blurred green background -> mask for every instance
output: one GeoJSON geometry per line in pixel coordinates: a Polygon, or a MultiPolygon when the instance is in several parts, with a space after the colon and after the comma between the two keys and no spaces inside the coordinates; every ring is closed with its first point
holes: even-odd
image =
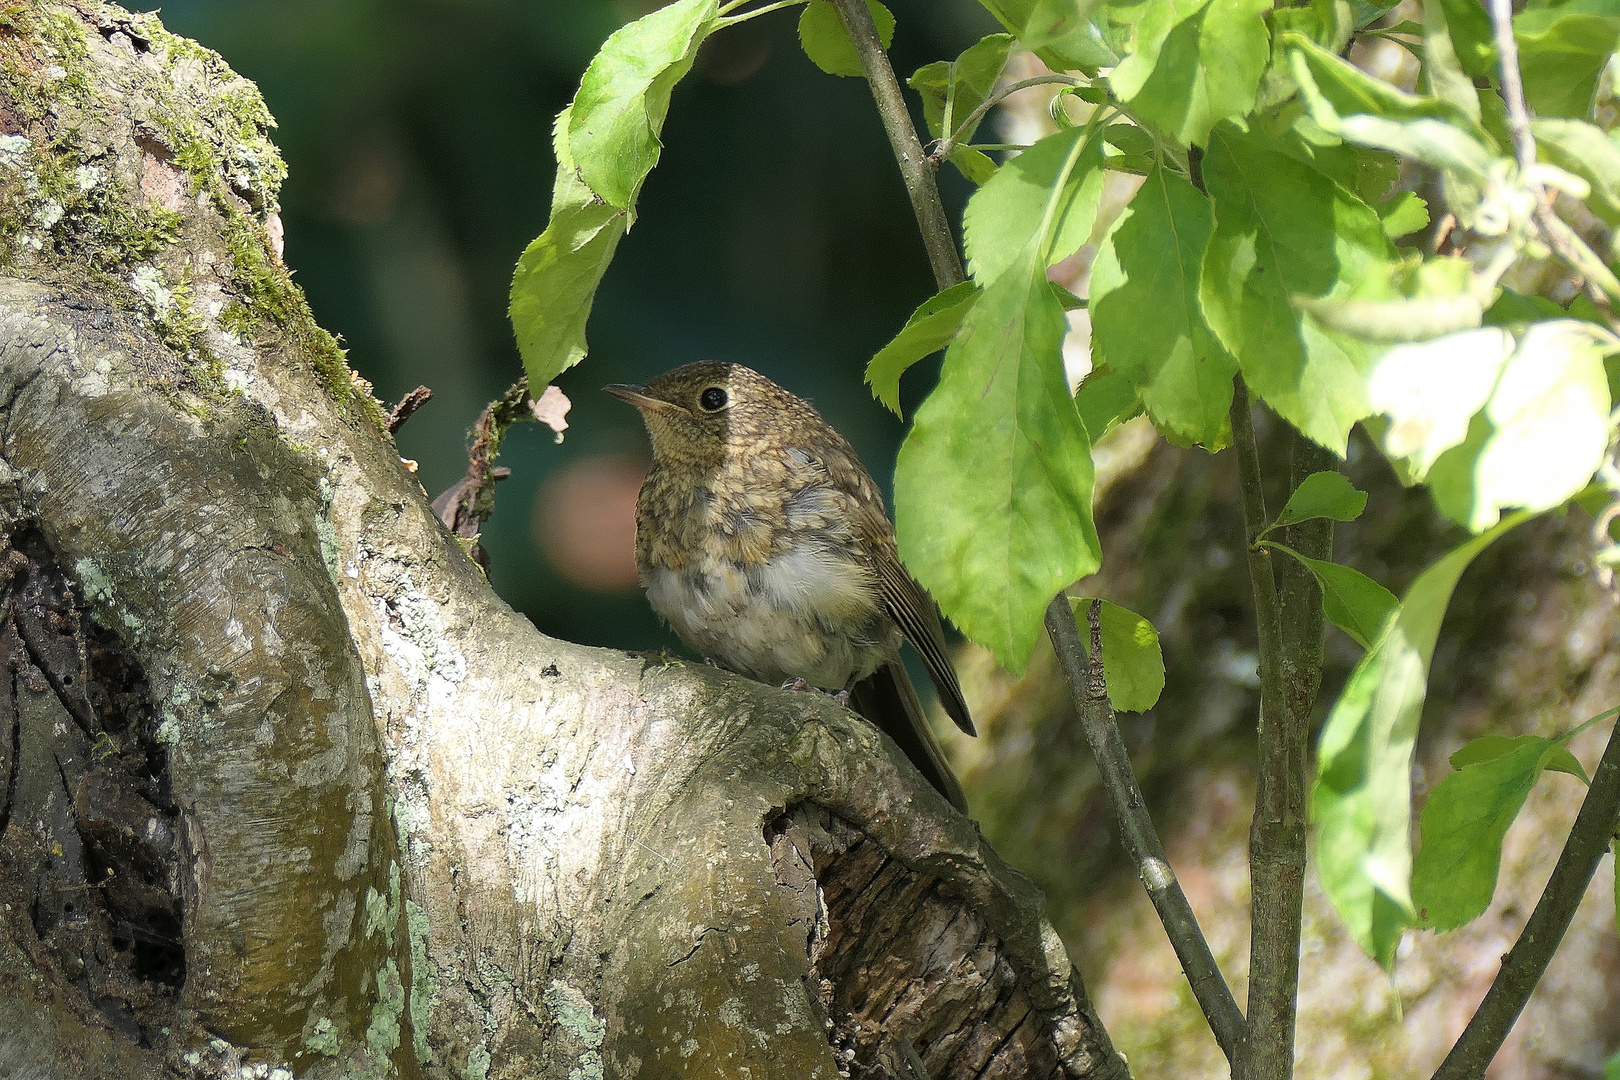
{"type": "MultiPolygon", "coordinates": [[[[913,218],[864,81],[826,76],[804,56],[796,41],[797,8],[725,31],[706,44],[691,75],[676,90],[664,135],[666,148],[642,195],[638,216],[598,294],[589,327],[590,357],[558,380],[575,405],[561,446],[540,425],[524,425],[507,441],[502,461],[513,470],[485,532],[495,588],[545,632],[579,642],[633,648],[679,645],[653,618],[634,582],[631,509],[647,447],[637,415],[598,390],[703,358],[746,362],[812,400],[887,487],[903,426],[871,398],[861,379],[864,364],[934,289],[913,218]]],[[[287,259],[322,325],[343,337],[352,363],[387,405],[422,383],[436,394],[397,439],[433,496],[464,470],[466,433],[482,406],[516,380],[521,368],[505,310],[512,269],[523,248],[545,225],[554,170],[550,128],[604,37],[657,4],[651,0],[167,0],[160,13],[167,27],[211,47],[262,89],[290,172],[281,196],[287,259]]],[[[897,0],[893,61],[900,76],[960,50],[996,27],[975,0],[897,0]]],[[[969,189],[951,169],[941,175],[949,210],[957,215],[969,189]]],[[[911,406],[933,380],[937,358],[907,380],[911,406]]]]}

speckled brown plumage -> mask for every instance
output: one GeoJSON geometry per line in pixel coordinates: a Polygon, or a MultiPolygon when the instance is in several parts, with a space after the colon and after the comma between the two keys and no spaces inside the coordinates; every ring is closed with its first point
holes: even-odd
{"type": "Polygon", "coordinates": [[[642,411],[655,456],[637,504],[637,564],[651,604],[687,643],[723,667],[762,681],[780,683],[799,679],[826,690],[850,689],[857,709],[890,733],[941,791],[961,805],[961,793],[928,729],[896,651],[903,636],[917,647],[948,714],[969,734],[974,730],[946,651],[934,603],[901,566],[881,495],[849,444],[808,403],[745,366],[707,361],[673,370],[640,387],[607,388],[642,411]]]}

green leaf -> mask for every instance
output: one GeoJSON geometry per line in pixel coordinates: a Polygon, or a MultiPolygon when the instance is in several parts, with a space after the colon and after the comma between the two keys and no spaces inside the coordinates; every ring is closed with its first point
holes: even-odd
{"type": "Polygon", "coordinates": [[[986,36],[963,52],[953,61],[938,61],[917,70],[907,83],[919,93],[923,103],[925,120],[931,135],[936,139],[954,135],[960,143],[971,140],[979,122],[959,131],[965,121],[990,95],[1006,64],[1014,39],[1010,34],[999,33],[986,36]]]}
{"type": "Polygon", "coordinates": [[[1444,13],[1448,32],[1457,59],[1464,73],[1472,79],[1495,78],[1497,74],[1497,54],[1492,23],[1484,5],[1477,0],[1439,0],[1444,13]]]}
{"type": "Polygon", "coordinates": [[[678,0],[616,30],[606,41],[585,72],[571,110],[568,132],[572,158],[584,183],[606,203],[630,211],[643,182],[658,160],[661,148],[659,137],[674,85],[689,71],[698,49],[708,34],[718,27],[718,0],[678,0]]]}
{"type": "Polygon", "coordinates": [[[1094,367],[1083,380],[1075,395],[1075,403],[1093,445],[1117,424],[1133,418],[1141,412],[1136,389],[1128,378],[1103,366],[1094,367]]]}
{"type": "Polygon", "coordinates": [[[1395,253],[1374,210],[1326,176],[1281,150],[1268,136],[1224,126],[1214,132],[1202,172],[1215,205],[1215,227],[1208,244],[1200,278],[1200,300],[1206,320],[1239,365],[1246,381],[1272,408],[1312,440],[1343,455],[1351,425],[1370,411],[1363,380],[1371,361],[1370,345],[1349,336],[1329,331],[1296,306],[1296,297],[1338,299],[1349,296],[1363,279],[1384,274],[1395,253]]]}
{"type": "Polygon", "coordinates": [[[897,460],[895,479],[896,524],[901,557],[954,624],[972,639],[990,649],[1006,669],[1021,673],[1041,632],[1043,610],[1057,590],[1097,569],[1101,552],[1091,514],[1093,475],[1089,440],[1068,389],[1060,352],[1067,324],[1060,304],[1046,284],[1041,236],[1032,237],[1021,258],[986,287],[947,350],[939,384],[921,406],[897,460]]]}
{"type": "Polygon", "coordinates": [[[511,287],[509,312],[516,338],[531,385],[543,386],[587,355],[585,330],[595,291],[627,227],[628,213],[598,200],[578,178],[568,143],[570,109],[565,108],[554,125],[554,145],[559,164],[554,185],[551,216],[545,231],[530,244],[518,262],[511,287]]]}
{"type": "Polygon", "coordinates": [[[1518,326],[1542,320],[1563,318],[1570,314],[1555,302],[1545,297],[1521,294],[1506,288],[1501,288],[1497,298],[1484,314],[1483,321],[1488,326],[1518,326]]]}
{"type": "Polygon", "coordinates": [[[1451,755],[1449,761],[1455,770],[1469,765],[1495,760],[1531,742],[1544,745],[1547,751],[1542,767],[1576,776],[1589,785],[1590,780],[1580,762],[1569,752],[1565,744],[1570,734],[1549,740],[1530,735],[1511,737],[1490,733],[1472,741],[1451,755]]]}
{"type": "Polygon", "coordinates": [[[1620,142],[1595,125],[1578,120],[1540,119],[1531,121],[1531,129],[1542,158],[1584,179],[1591,185],[1590,207],[1612,224],[1620,224],[1620,142]]]}
{"type": "Polygon", "coordinates": [[[1294,96],[1297,86],[1290,69],[1289,55],[1286,48],[1280,47],[1286,34],[1298,34],[1322,47],[1334,56],[1347,46],[1354,27],[1350,6],[1333,0],[1313,0],[1308,7],[1292,7],[1274,8],[1267,16],[1274,47],[1271,58],[1257,94],[1255,109],[1256,113],[1269,111],[1294,96]]]}
{"type": "Polygon", "coordinates": [[[1559,772],[1574,776],[1589,786],[1591,781],[1580,761],[1561,743],[1551,748],[1543,764],[1546,770],[1559,772]]]}
{"type": "MultiPolygon", "coordinates": [[[[834,6],[827,0],[812,0],[801,15],[798,28],[801,45],[807,56],[827,74],[847,77],[863,77],[864,73],[854,47],[834,6]]],[[[866,0],[885,51],[890,46],[895,28],[895,17],[877,0],[866,0]]]]}
{"type": "Polygon", "coordinates": [[[1093,73],[1100,67],[1111,67],[1119,61],[1117,34],[1108,32],[1099,22],[1098,14],[1103,6],[1100,0],[980,0],[987,10],[1053,71],[1082,70],[1093,73]]]}
{"type": "Polygon", "coordinates": [[[1366,507],[1367,495],[1353,486],[1349,480],[1338,472],[1324,471],[1309,474],[1292,494],[1272,527],[1280,527],[1308,520],[1323,519],[1344,522],[1355,521],[1366,507]]]}
{"type": "Polygon", "coordinates": [[[1480,117],[1478,96],[1471,80],[1463,69],[1451,36],[1450,25],[1450,6],[1443,0],[1423,0],[1423,19],[1425,31],[1423,74],[1431,94],[1456,106],[1477,122],[1480,117]]]}
{"type": "Polygon", "coordinates": [[[1212,127],[1223,120],[1244,116],[1254,108],[1257,89],[1270,55],[1268,35],[1263,17],[1273,0],[1145,0],[1136,13],[1134,48],[1110,75],[1110,85],[1121,100],[1131,105],[1133,113],[1183,143],[1205,145],[1212,127]]]}
{"type": "Polygon", "coordinates": [[[1459,767],[1431,792],[1420,817],[1421,845],[1414,862],[1411,885],[1418,925],[1440,931],[1455,929],[1474,919],[1488,907],[1497,882],[1503,838],[1540,774],[1551,740],[1524,735],[1506,753],[1459,767]]]}
{"type": "Polygon", "coordinates": [[[958,146],[950,155],[948,160],[964,177],[977,186],[983,186],[998,170],[998,165],[984,153],[968,146],[958,146]]]}
{"type": "Polygon", "coordinates": [[[1393,240],[1410,234],[1426,227],[1430,220],[1427,203],[1412,191],[1401,191],[1384,202],[1374,205],[1375,211],[1379,214],[1386,236],[1393,240]]]}
{"type": "Polygon", "coordinates": [[[899,334],[873,357],[866,370],[866,380],[876,398],[898,415],[901,411],[899,400],[899,379],[909,366],[943,348],[954,338],[964,318],[978,297],[978,289],[970,282],[964,282],[940,292],[920,306],[911,316],[899,334]]]}
{"type": "Polygon", "coordinates": [[[1384,267],[1382,272],[1367,275],[1348,297],[1319,299],[1306,297],[1292,297],[1295,304],[1315,317],[1323,325],[1367,341],[1421,341],[1481,324],[1484,304],[1493,288],[1491,284],[1475,277],[1472,264],[1461,257],[1441,256],[1419,261],[1414,257],[1384,267]]]}
{"type": "Polygon", "coordinates": [[[1391,418],[1380,442],[1386,455],[1404,460],[1414,483],[1423,480],[1443,452],[1462,443],[1467,436],[1471,417],[1484,406],[1497,382],[1499,372],[1514,348],[1513,337],[1501,328],[1489,327],[1452,334],[1427,342],[1390,349],[1378,363],[1367,382],[1372,409],[1391,418]]]}
{"type": "Polygon", "coordinates": [[[972,276],[986,287],[1009,267],[1021,261],[1032,238],[1041,230],[1056,184],[1065,177],[1056,205],[1046,251],[1039,253],[1043,268],[1067,257],[1088,240],[1095,222],[1104,180],[1100,139],[1082,148],[1072,168],[1069,164],[1086,133],[1079,127],[1047,136],[1006,164],[970,198],[963,219],[964,246],[972,276]]]}
{"type": "Polygon", "coordinates": [[[1287,33],[1281,41],[1297,71],[1303,64],[1311,95],[1320,98],[1339,116],[1365,114],[1403,123],[1421,120],[1437,120],[1456,127],[1478,140],[1485,140],[1485,133],[1467,111],[1446,100],[1434,96],[1409,93],[1381,79],[1375,78],[1300,33],[1287,33]]]}
{"type": "Polygon", "coordinates": [[[1443,171],[1448,179],[1447,199],[1461,217],[1477,203],[1495,152],[1490,138],[1474,117],[1443,99],[1408,94],[1370,76],[1298,35],[1290,35],[1286,43],[1293,47],[1290,57],[1293,71],[1310,112],[1310,118],[1327,133],[1361,145],[1387,150],[1425,163],[1443,171]]]}
{"type": "Polygon", "coordinates": [[[1154,145],[1152,137],[1147,131],[1133,124],[1120,122],[1107,125],[1103,130],[1103,137],[1106,142],[1116,147],[1126,154],[1150,154],[1153,150],[1154,145]]]}
{"type": "Polygon", "coordinates": [[[1429,666],[1445,610],[1462,571],[1489,543],[1529,515],[1519,514],[1459,546],[1418,576],[1393,616],[1353,672],[1324,727],[1318,747],[1318,772],[1311,799],[1311,816],[1318,826],[1317,865],[1320,882],[1356,941],[1373,958],[1390,970],[1400,934],[1415,918],[1410,895],[1410,783],[1412,750],[1424,699],[1429,666]]]}
{"type": "Polygon", "coordinates": [[[1265,547],[1281,551],[1295,558],[1313,572],[1321,589],[1325,616],[1365,649],[1371,648],[1388,616],[1399,606],[1396,597],[1377,582],[1350,567],[1328,561],[1311,559],[1284,545],[1269,541],[1261,541],[1265,547]]]}
{"type": "Polygon", "coordinates": [[[1602,463],[1608,440],[1609,393],[1602,357],[1620,345],[1606,329],[1577,319],[1531,324],[1504,368],[1484,412],[1493,429],[1480,451],[1472,471],[1471,511],[1463,523],[1476,533],[1497,521],[1501,507],[1524,507],[1535,512],[1559,505],[1584,487],[1602,463]]]}
{"type": "Polygon", "coordinates": [[[1597,85],[1605,64],[1620,44],[1620,14],[1608,13],[1566,12],[1557,7],[1525,11],[1513,19],[1527,104],[1541,118],[1558,117],[1589,118],[1597,85]]]}
{"type": "MultiPolygon", "coordinates": [[[[1100,601],[1100,629],[1103,667],[1110,702],[1115,710],[1123,712],[1145,712],[1155,704],[1162,692],[1165,681],[1165,672],[1159,636],[1149,620],[1129,610],[1106,601],[1100,601]]],[[[1072,597],[1068,600],[1079,624],[1081,640],[1090,655],[1089,608],[1092,599],[1072,597]]]]}
{"type": "Polygon", "coordinates": [[[1206,323],[1198,302],[1199,272],[1213,224],[1211,203],[1185,180],[1163,168],[1154,169],[1112,227],[1093,264],[1090,289],[1092,325],[1097,352],[1112,369],[1133,382],[1155,424],[1185,442],[1200,442],[1214,450],[1220,447],[1227,422],[1237,364],[1206,323]]]}

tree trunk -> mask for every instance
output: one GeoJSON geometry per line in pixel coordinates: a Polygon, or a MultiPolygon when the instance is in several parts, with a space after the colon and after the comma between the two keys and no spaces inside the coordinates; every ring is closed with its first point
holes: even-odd
{"type": "Polygon", "coordinates": [[[115,1076],[816,1077],[1064,1077],[1124,1075],[1036,892],[868,725],[816,695],[787,693],[698,666],[549,640],[502,602],[438,520],[383,429],[378,405],[310,314],[280,259],[275,197],[282,172],[259,93],[213,54],[115,6],[82,0],[0,7],[0,589],[0,1023],[0,1076],[65,1078],[115,1076]]]}

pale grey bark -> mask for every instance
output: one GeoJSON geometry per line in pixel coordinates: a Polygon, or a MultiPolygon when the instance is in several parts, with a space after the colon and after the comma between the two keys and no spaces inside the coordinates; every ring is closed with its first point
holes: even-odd
{"type": "Polygon", "coordinates": [[[215,1075],[548,1077],[825,1077],[922,1065],[931,1077],[1123,1076],[1039,898],[870,726],[816,695],[785,693],[706,668],[550,640],[502,602],[435,516],[383,430],[376,405],[311,318],[279,262],[275,194],[280,171],[257,92],[210,53],[116,7],[78,0],[30,6],[0,29],[0,255],[0,508],[18,554],[16,583],[58,581],[59,603],[117,635],[86,653],[89,628],[58,616],[46,646],[9,657],[17,704],[0,829],[0,1064],[16,1076],[215,1075]],[[113,897],[95,846],[125,842],[154,868],[142,888],[183,913],[184,978],[171,987],[133,977],[109,949],[127,909],[100,899],[41,921],[38,896],[113,897]],[[76,720],[62,671],[106,687],[113,656],[139,669],[150,703],[114,741],[90,708],[76,720]],[[168,846],[121,833],[95,791],[148,783],[147,833],[175,832],[168,846]],[[84,884],[43,887],[44,863],[84,884]],[[81,971],[67,946],[95,955],[81,971]]]}

